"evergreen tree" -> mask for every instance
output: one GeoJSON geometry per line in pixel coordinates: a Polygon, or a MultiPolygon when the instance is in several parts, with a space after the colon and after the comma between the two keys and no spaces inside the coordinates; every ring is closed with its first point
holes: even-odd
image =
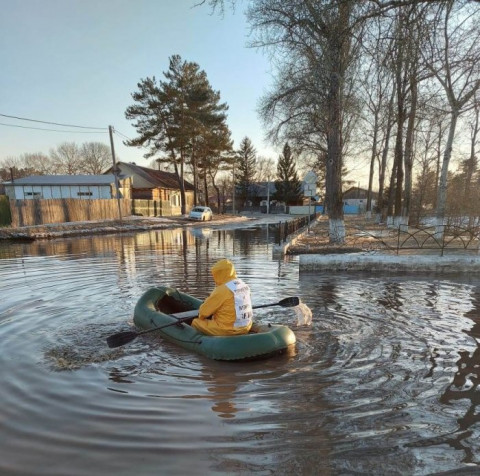
{"type": "Polygon", "coordinates": [[[286,143],[283,149],[283,153],[279,157],[277,168],[277,176],[278,178],[275,183],[276,191],[273,198],[288,205],[295,205],[302,202],[302,188],[296,170],[295,161],[290,147],[288,143],[286,143]]]}
{"type": "MultiPolygon", "coordinates": [[[[157,82],[155,77],[141,80],[138,84],[138,91],[132,94],[135,103],[126,110],[126,118],[135,121],[134,125],[139,136],[125,143],[131,146],[147,146],[149,150],[145,157],[160,155],[157,161],[173,165],[179,180],[182,202],[182,214],[186,213],[185,204],[184,178],[185,166],[190,165],[194,179],[195,193],[194,200],[195,204],[199,185],[199,142],[217,128],[225,125],[227,105],[220,102],[220,94],[212,89],[205,74],[196,63],[183,61],[179,55],[175,55],[170,58],[169,69],[164,74],[166,80],[157,82]]],[[[203,150],[202,154],[207,155],[212,152],[203,150]]]]}
{"type": "Polygon", "coordinates": [[[239,197],[244,203],[249,199],[255,175],[256,157],[256,151],[252,144],[251,140],[247,137],[244,137],[241,142],[238,150],[237,151],[237,165],[235,175],[235,184],[239,190],[239,197]]]}

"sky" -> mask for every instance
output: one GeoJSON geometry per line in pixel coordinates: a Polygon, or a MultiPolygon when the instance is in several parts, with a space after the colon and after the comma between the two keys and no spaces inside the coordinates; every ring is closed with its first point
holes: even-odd
{"type": "Polygon", "coordinates": [[[208,6],[194,6],[199,0],[0,0],[0,160],[25,153],[47,152],[64,142],[102,142],[109,145],[108,131],[86,132],[82,129],[45,124],[4,117],[13,116],[41,121],[107,129],[110,124],[119,134],[113,135],[117,160],[134,162],[147,167],[151,160],[142,157],[147,150],[123,146],[124,137],[133,138],[136,132],[130,121],[125,120],[125,109],[134,102],[131,97],[141,79],[154,76],[161,80],[172,55],[179,54],[183,60],[196,62],[205,71],[213,89],[220,92],[221,100],[229,105],[228,122],[236,148],[244,136],[251,138],[259,156],[276,159],[280,151],[264,143],[264,130],[256,112],[259,100],[272,82],[270,65],[265,52],[247,47],[249,28],[240,4],[234,12],[226,11],[224,16],[213,14],[208,6]],[[27,128],[55,129],[50,131],[27,128]]]}

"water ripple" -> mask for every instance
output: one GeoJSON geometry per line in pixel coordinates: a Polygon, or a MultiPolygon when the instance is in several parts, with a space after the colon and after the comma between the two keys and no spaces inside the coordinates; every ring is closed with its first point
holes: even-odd
{"type": "Polygon", "coordinates": [[[315,474],[429,474],[441,471],[479,469],[478,370],[480,366],[480,281],[358,275],[299,274],[296,260],[271,260],[271,238],[261,226],[246,230],[212,230],[204,235],[180,229],[131,235],[59,240],[3,247],[1,260],[0,345],[4,378],[0,390],[3,411],[0,420],[0,471],[5,474],[92,474],[92,468],[103,474],[158,474],[159,467],[164,474],[307,474],[314,468],[315,474]],[[253,289],[254,304],[274,303],[288,296],[299,296],[312,311],[312,326],[300,326],[294,309],[267,308],[256,311],[256,320],[288,324],[295,330],[298,345],[292,353],[263,361],[246,363],[215,362],[186,351],[150,333],[119,349],[107,349],[105,337],[130,328],[134,305],[145,289],[156,284],[169,284],[203,299],[213,286],[209,270],[214,260],[229,257],[253,289]]]}

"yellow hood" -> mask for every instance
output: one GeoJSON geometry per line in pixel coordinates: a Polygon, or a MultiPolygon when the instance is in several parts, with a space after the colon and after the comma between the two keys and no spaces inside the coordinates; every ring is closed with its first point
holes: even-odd
{"type": "Polygon", "coordinates": [[[236,272],[234,266],[232,262],[226,259],[222,259],[213,266],[211,271],[216,285],[218,286],[226,283],[236,278],[237,278],[236,272]]]}

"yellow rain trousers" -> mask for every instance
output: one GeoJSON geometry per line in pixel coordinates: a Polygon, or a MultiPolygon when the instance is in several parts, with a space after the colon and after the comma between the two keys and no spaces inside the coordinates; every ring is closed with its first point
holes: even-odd
{"type": "Polygon", "coordinates": [[[225,284],[237,278],[236,272],[233,263],[226,259],[218,261],[211,270],[216,286],[210,295],[199,308],[199,317],[193,320],[191,325],[200,332],[207,335],[218,336],[239,335],[248,333],[251,327],[251,323],[244,327],[234,327],[236,317],[234,299],[234,294],[225,284]],[[211,316],[211,319],[206,319],[211,316]]]}

